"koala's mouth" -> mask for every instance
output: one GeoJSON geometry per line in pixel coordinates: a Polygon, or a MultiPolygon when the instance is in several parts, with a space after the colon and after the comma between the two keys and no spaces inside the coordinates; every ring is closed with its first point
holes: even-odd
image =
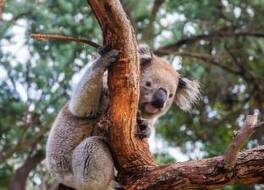
{"type": "Polygon", "coordinates": [[[160,110],[160,109],[155,107],[150,103],[144,103],[143,105],[143,109],[145,113],[150,114],[155,114],[159,112],[160,110]]]}

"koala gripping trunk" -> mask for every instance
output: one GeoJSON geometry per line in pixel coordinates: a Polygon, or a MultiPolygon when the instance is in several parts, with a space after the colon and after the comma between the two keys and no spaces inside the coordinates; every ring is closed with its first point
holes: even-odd
{"type": "Polygon", "coordinates": [[[137,51],[137,43],[133,28],[124,11],[121,4],[118,0],[88,0],[88,3],[92,9],[99,23],[103,33],[104,41],[104,45],[115,49],[120,50],[120,58],[118,62],[112,65],[110,69],[108,82],[110,94],[110,106],[107,112],[106,120],[110,121],[107,127],[108,131],[108,140],[115,159],[117,168],[119,172],[121,183],[126,179],[130,176],[131,172],[143,167],[146,171],[154,165],[147,143],[134,136],[136,129],[136,116],[138,107],[139,91],[139,59],[137,51]]]}

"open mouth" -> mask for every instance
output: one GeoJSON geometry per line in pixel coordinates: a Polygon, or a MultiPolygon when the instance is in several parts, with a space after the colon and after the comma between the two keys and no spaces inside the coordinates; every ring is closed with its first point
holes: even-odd
{"type": "Polygon", "coordinates": [[[150,114],[154,114],[159,112],[161,110],[157,108],[152,105],[150,104],[152,103],[145,103],[144,106],[144,111],[150,114]]]}

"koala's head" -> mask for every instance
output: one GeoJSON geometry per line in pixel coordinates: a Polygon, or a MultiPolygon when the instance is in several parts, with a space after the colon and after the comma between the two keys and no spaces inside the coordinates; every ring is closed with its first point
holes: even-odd
{"type": "MultiPolygon", "coordinates": [[[[199,84],[197,81],[193,81],[186,78],[182,78],[178,72],[166,61],[157,56],[151,54],[151,58],[149,57],[141,57],[141,68],[140,91],[140,95],[139,106],[141,117],[146,119],[150,119],[158,117],[166,113],[173,103],[180,107],[183,111],[190,111],[192,105],[199,100],[200,95],[199,88],[199,84]]],[[[143,53],[139,51],[141,55],[143,53]]]]}

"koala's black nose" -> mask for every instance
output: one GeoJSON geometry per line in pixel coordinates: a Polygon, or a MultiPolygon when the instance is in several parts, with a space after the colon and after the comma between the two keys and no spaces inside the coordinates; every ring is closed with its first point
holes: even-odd
{"type": "Polygon", "coordinates": [[[165,89],[161,88],[158,89],[158,91],[157,89],[153,95],[151,103],[155,108],[161,108],[163,107],[165,102],[167,98],[167,93],[165,89]]]}

